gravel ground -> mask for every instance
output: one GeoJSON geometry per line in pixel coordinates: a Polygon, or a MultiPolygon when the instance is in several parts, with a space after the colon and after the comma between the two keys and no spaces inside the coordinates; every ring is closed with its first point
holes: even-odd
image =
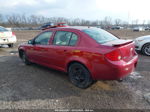
{"type": "MultiPolygon", "coordinates": [[[[134,73],[133,73],[128,77],[123,80],[123,82],[113,81],[98,81],[90,87],[86,89],[81,89],[77,88],[71,84],[68,78],[67,74],[35,64],[28,66],[24,65],[22,61],[19,59],[17,51],[17,45],[25,41],[33,38],[40,31],[16,31],[16,33],[18,40],[14,48],[7,48],[7,46],[0,47],[0,109],[84,109],[142,109],[150,109],[149,95],[150,91],[150,57],[139,54],[139,62],[136,69],[134,73]]],[[[115,31],[112,31],[116,34],[119,34],[115,31]]]]}

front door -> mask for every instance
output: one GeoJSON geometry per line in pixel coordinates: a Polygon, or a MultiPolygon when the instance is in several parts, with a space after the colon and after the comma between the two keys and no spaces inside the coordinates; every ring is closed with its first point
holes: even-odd
{"type": "Polygon", "coordinates": [[[48,31],[44,32],[37,36],[34,40],[33,45],[30,50],[30,54],[32,51],[32,57],[35,62],[41,64],[47,63],[47,56],[46,55],[48,51],[49,42],[51,37],[52,37],[53,32],[51,31],[48,31]]]}

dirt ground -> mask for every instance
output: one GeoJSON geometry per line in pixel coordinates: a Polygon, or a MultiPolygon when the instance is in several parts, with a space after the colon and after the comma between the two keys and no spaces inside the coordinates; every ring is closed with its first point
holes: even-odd
{"type": "MultiPolygon", "coordinates": [[[[92,109],[90,110],[97,109],[150,109],[150,103],[148,97],[144,97],[150,93],[150,57],[143,55],[139,53],[139,61],[136,70],[129,76],[122,81],[124,82],[112,81],[98,81],[90,87],[86,89],[80,89],[71,84],[68,79],[67,74],[35,64],[28,66],[24,65],[22,61],[19,59],[17,49],[18,45],[21,43],[31,39],[39,33],[39,31],[15,31],[18,41],[13,48],[9,48],[6,46],[0,47],[0,109],[92,109]]],[[[118,30],[113,30],[109,31],[116,35],[124,39],[127,38],[133,39],[134,38],[143,35],[149,35],[150,33],[149,31],[143,32],[135,32],[127,30],[128,31],[118,30]]]]}
{"type": "Polygon", "coordinates": [[[108,31],[119,37],[125,39],[134,39],[138,37],[146,35],[150,35],[150,31],[142,31],[138,32],[130,30],[110,30],[108,31]]]}

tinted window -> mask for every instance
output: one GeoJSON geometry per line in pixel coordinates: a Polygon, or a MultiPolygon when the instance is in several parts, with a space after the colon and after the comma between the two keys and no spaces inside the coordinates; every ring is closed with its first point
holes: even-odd
{"type": "Polygon", "coordinates": [[[108,32],[101,29],[95,28],[91,28],[93,29],[87,29],[81,30],[84,32],[89,35],[89,36],[95,40],[99,43],[103,44],[104,43],[118,39],[118,38],[108,32]]]}
{"type": "Polygon", "coordinates": [[[45,32],[41,34],[36,38],[34,43],[37,44],[44,45],[48,45],[49,43],[50,37],[52,36],[52,32],[45,32]]]}
{"type": "Polygon", "coordinates": [[[53,44],[56,45],[63,45],[64,46],[69,44],[69,41],[71,37],[72,33],[71,32],[61,31],[57,31],[54,38],[53,44]]]}
{"type": "Polygon", "coordinates": [[[0,32],[4,32],[8,31],[8,30],[2,27],[0,27],[0,32]]]}
{"type": "Polygon", "coordinates": [[[75,34],[72,34],[72,36],[70,40],[69,45],[72,46],[76,45],[78,38],[79,37],[75,34]]]}

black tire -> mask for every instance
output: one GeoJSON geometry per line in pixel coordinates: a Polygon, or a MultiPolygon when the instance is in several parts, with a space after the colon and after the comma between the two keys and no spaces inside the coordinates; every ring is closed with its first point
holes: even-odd
{"type": "Polygon", "coordinates": [[[8,44],[8,47],[11,48],[13,47],[13,44],[8,44]]]}
{"type": "Polygon", "coordinates": [[[150,56],[150,43],[146,43],[148,44],[144,44],[142,48],[142,53],[148,56],[150,56]]]}
{"type": "Polygon", "coordinates": [[[22,60],[26,65],[30,65],[31,63],[28,59],[25,53],[26,52],[22,52],[21,57],[22,60]]]}
{"type": "Polygon", "coordinates": [[[88,71],[86,67],[79,63],[74,63],[70,65],[69,68],[68,72],[70,81],[76,86],[80,88],[84,89],[90,86],[91,84],[92,86],[93,81],[91,77],[91,75],[89,71],[88,71]]]}

